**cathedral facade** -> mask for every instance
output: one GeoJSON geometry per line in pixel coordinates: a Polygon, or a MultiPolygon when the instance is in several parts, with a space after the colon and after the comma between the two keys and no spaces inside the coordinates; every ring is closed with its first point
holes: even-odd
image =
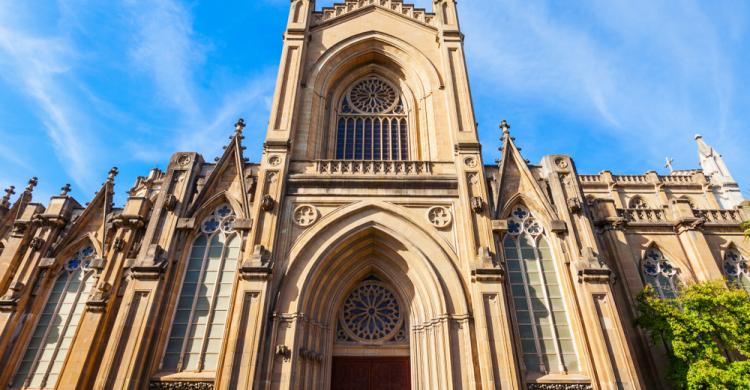
{"type": "Polygon", "coordinates": [[[240,119],[221,157],[212,162],[192,152],[174,153],[165,171],[155,169],[135,182],[123,207],[112,204],[117,169],[113,169],[95,197],[84,205],[69,195],[69,185],[43,205],[32,198],[35,179],[17,197],[10,187],[0,205],[0,388],[21,389],[664,389],[667,351],[633,327],[636,295],[648,284],[666,298],[692,282],[721,279],[750,289],[747,261],[750,242],[743,240],[740,223],[750,218],[737,185],[717,152],[697,136],[701,169],[639,175],[580,174],[569,155],[550,155],[536,165],[524,160],[507,123],[501,124],[502,155],[495,165],[482,162],[455,0],[435,0],[432,13],[395,0],[355,0],[316,10],[313,0],[291,0],[275,94],[261,161],[249,162],[243,156],[248,132],[240,119]]]}

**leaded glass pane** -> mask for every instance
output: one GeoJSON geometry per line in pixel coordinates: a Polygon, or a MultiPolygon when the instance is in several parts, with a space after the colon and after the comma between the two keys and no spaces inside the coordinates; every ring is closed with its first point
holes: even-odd
{"type": "Polygon", "coordinates": [[[402,98],[397,88],[388,82],[377,76],[372,76],[355,82],[343,96],[338,109],[338,116],[335,122],[336,150],[334,155],[336,159],[355,160],[408,160],[408,126],[407,117],[402,98]]]}
{"type": "Polygon", "coordinates": [[[525,207],[517,207],[512,212],[508,222],[508,233],[503,241],[503,246],[516,320],[526,367],[530,372],[549,373],[579,370],[568,319],[565,313],[565,305],[554,260],[544,234],[544,228],[525,207]]]}

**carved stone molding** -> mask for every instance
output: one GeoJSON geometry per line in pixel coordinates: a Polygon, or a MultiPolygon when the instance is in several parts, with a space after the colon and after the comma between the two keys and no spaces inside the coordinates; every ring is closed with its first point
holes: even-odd
{"type": "Polygon", "coordinates": [[[430,223],[437,228],[441,229],[446,228],[451,225],[452,221],[452,216],[449,209],[445,207],[441,206],[435,206],[428,209],[427,214],[427,218],[430,223]]]}
{"type": "Polygon", "coordinates": [[[271,277],[272,269],[272,265],[270,262],[270,252],[261,245],[254,245],[253,252],[249,259],[241,265],[240,270],[243,279],[256,279],[265,280],[271,277]]]}
{"type": "Polygon", "coordinates": [[[484,209],[484,201],[481,197],[477,196],[471,198],[471,206],[472,210],[476,213],[481,213],[484,209]]]}
{"type": "Polygon", "coordinates": [[[293,220],[295,224],[301,227],[308,227],[312,225],[317,221],[319,217],[319,213],[316,207],[308,204],[304,204],[296,207],[293,214],[293,220]]]}
{"type": "Polygon", "coordinates": [[[149,389],[156,390],[214,390],[214,382],[192,381],[151,381],[149,385],[149,389]]]}
{"type": "Polygon", "coordinates": [[[91,292],[86,303],[86,307],[89,311],[96,312],[102,312],[105,308],[108,300],[110,296],[110,291],[112,286],[108,283],[105,282],[99,286],[91,292]]]}
{"type": "Polygon", "coordinates": [[[15,281],[9,286],[7,293],[0,298],[0,310],[5,312],[14,310],[18,301],[21,297],[21,293],[24,287],[23,283],[15,281]]]}
{"type": "Polygon", "coordinates": [[[41,248],[44,243],[43,239],[39,237],[36,237],[32,238],[29,244],[29,246],[33,251],[37,251],[41,248]]]}
{"type": "Polygon", "coordinates": [[[166,261],[164,256],[164,252],[160,245],[156,244],[150,244],[146,253],[132,268],[133,273],[132,274],[134,278],[147,279],[156,279],[164,270],[166,266],[166,261]]]}
{"type": "Polygon", "coordinates": [[[592,384],[581,383],[532,383],[528,385],[528,390],[592,390],[592,384]]]}
{"type": "Polygon", "coordinates": [[[267,194],[263,196],[261,203],[261,208],[265,211],[272,211],[276,203],[272,196],[268,194],[267,194]]]}

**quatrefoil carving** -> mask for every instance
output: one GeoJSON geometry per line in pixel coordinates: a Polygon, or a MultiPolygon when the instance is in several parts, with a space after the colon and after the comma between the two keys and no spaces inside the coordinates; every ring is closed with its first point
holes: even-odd
{"type": "Polygon", "coordinates": [[[430,223],[434,226],[438,228],[445,228],[449,226],[452,222],[452,216],[449,209],[445,207],[441,206],[434,206],[428,210],[427,214],[427,218],[430,223]]]}

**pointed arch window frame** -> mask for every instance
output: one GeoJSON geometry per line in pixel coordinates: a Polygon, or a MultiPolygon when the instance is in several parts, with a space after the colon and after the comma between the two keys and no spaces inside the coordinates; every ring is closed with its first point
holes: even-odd
{"type": "Polygon", "coordinates": [[[743,289],[750,295],[750,259],[738,248],[732,243],[725,251],[722,261],[722,271],[726,279],[728,285],[734,287],[743,289]]]}
{"type": "Polygon", "coordinates": [[[329,158],[341,161],[407,161],[416,159],[417,154],[416,143],[417,136],[415,130],[416,122],[404,86],[376,72],[371,72],[356,78],[332,96],[334,102],[331,107],[330,125],[328,130],[329,138],[329,158]],[[401,107],[399,112],[374,113],[351,109],[346,112],[350,91],[361,83],[371,79],[376,79],[386,84],[395,90],[399,102],[391,107],[401,107]],[[369,119],[372,127],[371,132],[370,150],[368,154],[363,142],[359,151],[353,141],[351,156],[348,152],[347,143],[349,129],[348,125],[350,120],[354,121],[352,129],[355,142],[357,132],[362,130],[362,138],[366,139],[366,126],[369,119]],[[394,118],[398,119],[397,127],[394,131],[392,124],[388,130],[388,145],[385,147],[383,135],[387,132],[383,128],[383,119],[390,120],[394,118]],[[398,133],[398,148],[393,148],[392,135],[398,133]],[[375,145],[375,131],[381,134],[380,141],[375,145]],[[387,148],[388,158],[384,158],[384,152],[387,148]],[[398,158],[392,158],[394,153],[398,153],[398,158]],[[342,128],[341,119],[345,120],[342,128]],[[360,119],[362,125],[360,130],[359,123],[360,119]],[[374,125],[377,120],[380,126],[374,125]],[[376,154],[376,148],[381,149],[376,154]]]}
{"type": "Polygon", "coordinates": [[[230,319],[232,299],[235,293],[241,238],[239,234],[233,227],[237,215],[229,203],[222,203],[202,219],[201,224],[187,246],[185,264],[179,284],[175,289],[175,302],[159,364],[160,371],[176,373],[197,373],[214,372],[218,367],[225,342],[227,323],[230,319]],[[177,337],[182,340],[177,351],[170,351],[170,345],[176,326],[183,323],[175,323],[180,308],[180,301],[183,296],[186,280],[192,261],[201,262],[191,299],[187,321],[183,334],[177,337]],[[206,324],[194,323],[200,297],[201,286],[205,285],[207,272],[214,272],[208,270],[213,242],[218,237],[221,250],[218,258],[219,262],[210,297],[211,301],[207,309],[206,324]],[[219,343],[216,365],[210,368],[205,367],[212,328],[217,325],[215,321],[219,298],[226,298],[225,316],[219,325],[224,328],[219,343]],[[196,369],[187,368],[187,359],[191,352],[191,340],[201,340],[196,369]],[[229,295],[221,296],[222,277],[230,275],[229,295]],[[202,254],[198,259],[193,252],[200,246],[195,245],[203,238],[205,241],[202,254]],[[177,360],[174,367],[165,367],[169,354],[177,354],[177,360]],[[191,335],[191,331],[200,325],[205,326],[204,332],[197,336],[191,335]],[[229,251],[236,248],[235,258],[230,258],[229,251]],[[233,261],[234,267],[230,266],[233,261]]]}
{"type": "Polygon", "coordinates": [[[550,288],[553,284],[548,283],[546,273],[558,274],[558,265],[551,246],[551,240],[547,237],[545,228],[522,203],[512,207],[508,223],[508,230],[500,242],[502,248],[508,276],[508,287],[513,318],[515,323],[514,330],[522,360],[526,367],[526,355],[535,355],[539,365],[537,369],[526,368],[527,372],[545,375],[577,373],[581,371],[581,361],[570,312],[570,303],[565,293],[562,279],[558,276],[555,281],[560,297],[561,306],[557,308],[553,306],[550,288]],[[543,339],[539,333],[541,321],[536,320],[530,282],[525,260],[532,260],[537,263],[537,271],[544,301],[545,309],[549,312],[550,322],[548,326],[553,336],[555,352],[558,367],[553,370],[545,365],[543,350],[541,343],[543,339]],[[529,324],[525,324],[531,328],[535,351],[528,353],[524,348],[519,312],[528,312],[529,324]],[[511,273],[518,272],[521,278],[520,284],[524,291],[522,299],[526,302],[523,308],[516,307],[516,293],[513,286],[519,286],[519,282],[513,282],[511,273]],[[533,249],[534,259],[526,258],[523,253],[522,239],[526,239],[533,249]],[[559,324],[554,316],[555,309],[562,309],[565,323],[559,324]],[[511,259],[506,251],[509,247],[507,241],[512,241],[516,259],[511,259]],[[543,259],[540,245],[543,239],[550,258],[543,259]],[[551,262],[552,270],[546,272],[542,263],[546,259],[551,262]],[[570,351],[563,351],[562,340],[570,341],[570,351]],[[568,337],[564,339],[560,337],[560,331],[567,326],[568,337]],[[514,270],[511,261],[518,261],[518,268],[514,270]],[[526,226],[528,220],[534,221],[526,226]],[[573,360],[568,361],[566,355],[573,360]]]}
{"type": "Polygon", "coordinates": [[[640,274],[644,285],[650,285],[662,299],[668,299],[675,298],[679,292],[681,287],[681,282],[679,276],[680,268],[674,265],[670,257],[664,255],[664,252],[655,244],[651,244],[644,252],[641,260],[640,269],[640,274]],[[662,286],[663,282],[666,282],[667,286],[662,286]]]}
{"type": "MultiPolygon", "coordinates": [[[[22,388],[45,389],[56,387],[59,376],[62,372],[51,372],[56,368],[62,370],[84,315],[86,303],[90,293],[97,281],[97,272],[89,266],[98,253],[92,243],[81,246],[60,265],[48,290],[39,316],[34,324],[33,329],[24,347],[24,352],[20,359],[9,384],[9,388],[22,388]],[[46,364],[40,382],[34,382],[41,364],[41,358],[50,345],[53,341],[52,354],[46,364]],[[55,318],[60,316],[64,305],[70,306],[57,331],[58,335],[56,340],[48,340],[55,325],[55,318]],[[30,361],[27,357],[31,351],[32,343],[39,336],[39,343],[34,349],[34,353],[30,361]],[[75,291],[68,291],[76,276],[81,276],[75,291]],[[57,301],[53,302],[51,300],[58,284],[62,283],[57,301]],[[38,328],[43,324],[44,316],[50,316],[43,329],[38,328]],[[66,338],[70,340],[68,345],[62,346],[66,338]],[[72,302],[66,303],[65,299],[72,296],[72,302]],[[24,368],[24,362],[29,362],[28,368],[24,368]],[[40,335],[36,337],[38,330],[43,330],[40,335]],[[74,324],[72,320],[77,316],[74,324]],[[18,380],[23,380],[19,385],[18,380]]],[[[46,278],[40,277],[37,283],[42,282],[46,278]]]]}

